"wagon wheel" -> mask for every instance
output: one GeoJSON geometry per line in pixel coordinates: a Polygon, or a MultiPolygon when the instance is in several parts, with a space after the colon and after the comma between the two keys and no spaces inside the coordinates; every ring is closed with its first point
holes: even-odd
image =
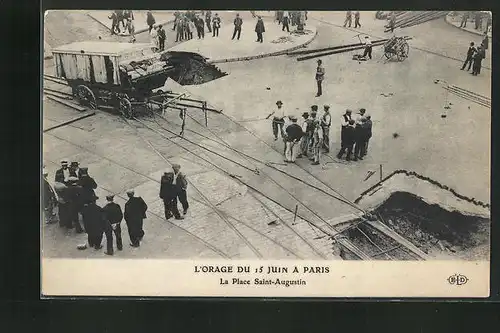
{"type": "Polygon", "coordinates": [[[387,59],[390,59],[393,55],[394,54],[388,51],[384,51],[386,52],[384,54],[387,59]]]}
{"type": "Polygon", "coordinates": [[[74,91],[74,93],[76,97],[80,104],[85,105],[91,108],[92,109],[97,109],[97,102],[94,94],[91,90],[91,89],[84,85],[78,85],[74,91]]]}
{"type": "Polygon", "coordinates": [[[122,114],[124,116],[127,118],[132,118],[133,116],[131,103],[128,98],[125,97],[121,97],[119,101],[119,110],[122,114]]]}
{"type": "Polygon", "coordinates": [[[399,62],[400,61],[402,61],[408,57],[409,50],[409,46],[407,43],[400,45],[400,49],[399,49],[397,54],[399,62]]]}

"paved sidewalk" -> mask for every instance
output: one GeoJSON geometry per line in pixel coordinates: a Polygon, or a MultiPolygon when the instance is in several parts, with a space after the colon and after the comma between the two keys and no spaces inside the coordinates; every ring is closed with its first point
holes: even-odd
{"type": "MultiPolygon", "coordinates": [[[[460,15],[456,16],[453,16],[449,14],[445,17],[445,21],[449,24],[454,26],[465,31],[478,35],[484,36],[484,28],[480,30],[478,30],[474,29],[474,22],[470,22],[470,20],[466,23],[470,24],[466,27],[460,27],[461,20],[461,16],[460,15]]],[[[492,36],[492,31],[490,28],[488,32],[488,36],[491,40],[492,36]]],[[[484,21],[482,27],[485,27],[486,25],[484,21]]]]}
{"type": "MultiPolygon", "coordinates": [[[[247,60],[280,54],[290,50],[297,49],[310,43],[316,37],[316,27],[309,24],[305,27],[306,31],[305,35],[299,35],[281,30],[281,26],[270,17],[263,16],[264,24],[266,30],[263,37],[264,41],[263,43],[256,42],[256,34],[254,31],[256,21],[249,12],[239,12],[244,21],[240,40],[235,39],[231,40],[233,29],[233,20],[235,13],[223,12],[219,12],[222,22],[218,37],[213,37],[211,33],[205,28],[205,38],[200,40],[196,36],[196,32],[193,39],[171,48],[172,51],[185,51],[198,53],[208,58],[209,63],[216,63],[247,60]]],[[[290,26],[290,30],[292,33],[295,27],[290,26]]]]}
{"type": "MultiPolygon", "coordinates": [[[[149,27],[146,22],[147,11],[133,11],[134,18],[135,32],[137,34],[147,31],[149,27]]],[[[89,11],[88,15],[105,26],[111,30],[112,20],[108,18],[111,14],[111,11],[89,11]]],[[[157,24],[161,24],[165,25],[174,21],[174,11],[154,11],[152,12],[157,24]]],[[[120,25],[121,32],[120,35],[127,36],[129,32],[125,33],[123,27],[120,25]]]]}

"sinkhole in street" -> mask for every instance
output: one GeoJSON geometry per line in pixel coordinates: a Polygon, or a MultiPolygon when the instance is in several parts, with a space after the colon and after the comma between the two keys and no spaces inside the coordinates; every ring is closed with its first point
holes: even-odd
{"type": "Polygon", "coordinates": [[[168,65],[173,65],[175,69],[170,76],[175,81],[181,85],[197,85],[212,81],[228,75],[227,73],[220,70],[217,66],[207,63],[206,58],[199,54],[190,52],[169,51],[161,54],[161,60],[165,61],[168,65]]]}
{"type": "MultiPolygon", "coordinates": [[[[447,197],[441,196],[440,198],[445,204],[430,202],[416,194],[404,191],[394,191],[373,209],[369,211],[382,223],[394,232],[403,237],[432,259],[459,260],[489,260],[490,234],[490,228],[491,224],[489,216],[451,207],[446,204],[452,200],[469,206],[473,203],[458,200],[451,194],[447,197]]],[[[387,234],[367,223],[360,223],[361,219],[355,219],[339,225],[339,229],[347,229],[342,235],[373,260],[419,260],[418,256],[406,247],[398,242],[387,234]]],[[[360,260],[359,256],[335,241],[334,250],[345,260],[360,260]]]]}

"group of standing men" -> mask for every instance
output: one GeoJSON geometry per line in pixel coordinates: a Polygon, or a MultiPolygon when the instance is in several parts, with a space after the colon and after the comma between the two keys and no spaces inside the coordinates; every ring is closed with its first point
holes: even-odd
{"type": "Polygon", "coordinates": [[[111,34],[121,34],[120,23],[124,31],[128,31],[132,38],[135,42],[135,28],[133,23],[134,19],[133,11],[129,10],[116,10],[111,13],[111,15],[107,17],[112,20],[111,34]]]}
{"type": "Polygon", "coordinates": [[[472,75],[476,76],[480,73],[482,64],[482,60],[486,57],[486,50],[488,49],[489,39],[486,33],[481,45],[476,48],[474,42],[471,42],[466,55],[466,59],[463,64],[460,70],[464,70],[467,65],[468,67],[467,72],[472,68],[472,75]]]}
{"type": "MultiPolygon", "coordinates": [[[[312,161],[312,165],[319,165],[321,152],[329,153],[330,149],[330,137],[331,117],[329,105],[324,105],[324,110],[322,115],[318,118],[318,105],[311,105],[311,111],[303,113],[300,125],[296,116],[286,114],[282,101],[276,101],[276,108],[267,118],[273,116],[272,123],[272,127],[274,139],[277,140],[280,133],[284,143],[284,148],[285,162],[290,163],[295,163],[296,158],[307,157],[312,161]]],[[[347,151],[346,161],[362,159],[367,153],[368,143],[372,135],[372,125],[371,116],[365,114],[366,110],[362,108],[354,120],[352,117],[352,111],[348,110],[342,115],[341,132],[341,148],[337,156],[340,160],[347,151]]]]}
{"type": "MultiPolygon", "coordinates": [[[[347,27],[347,24],[349,28],[350,28],[352,24],[352,18],[353,14],[352,11],[347,11],[346,14],[346,16],[343,27],[347,27]]],[[[360,12],[358,11],[357,10],[354,14],[355,24],[354,28],[356,28],[361,27],[360,20],[360,12]]]]}
{"type": "Polygon", "coordinates": [[[114,195],[106,196],[107,204],[103,207],[97,206],[97,197],[94,191],[97,187],[95,180],[88,174],[88,168],[80,168],[78,162],[73,162],[69,165],[68,160],[62,160],[60,169],[56,170],[53,189],[47,178],[49,174],[44,171],[44,203],[47,223],[55,223],[55,211],[56,207],[60,226],[69,229],[76,228],[77,233],[87,232],[88,242],[77,247],[82,250],[91,247],[97,250],[102,248],[101,242],[104,234],[106,235],[107,245],[106,255],[114,255],[113,234],[115,234],[118,251],[123,249],[122,243],[120,222],[125,218],[131,242],[130,246],[138,247],[144,234],[143,227],[143,220],[146,216],[147,206],[142,198],[134,196],[134,190],[127,191],[128,200],[125,205],[123,214],[120,206],[114,202],[114,195]],[[83,229],[80,223],[80,214],[83,221],[83,229]]]}

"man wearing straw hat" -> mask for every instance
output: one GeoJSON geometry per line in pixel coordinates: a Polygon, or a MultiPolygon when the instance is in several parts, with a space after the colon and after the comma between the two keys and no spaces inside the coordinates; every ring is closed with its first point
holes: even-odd
{"type": "Polygon", "coordinates": [[[276,102],[277,108],[273,112],[266,117],[266,119],[274,115],[272,122],[272,128],[275,142],[278,138],[278,132],[281,133],[281,134],[283,138],[283,129],[285,122],[285,115],[286,117],[285,111],[283,107],[283,103],[280,99],[276,102]]]}

